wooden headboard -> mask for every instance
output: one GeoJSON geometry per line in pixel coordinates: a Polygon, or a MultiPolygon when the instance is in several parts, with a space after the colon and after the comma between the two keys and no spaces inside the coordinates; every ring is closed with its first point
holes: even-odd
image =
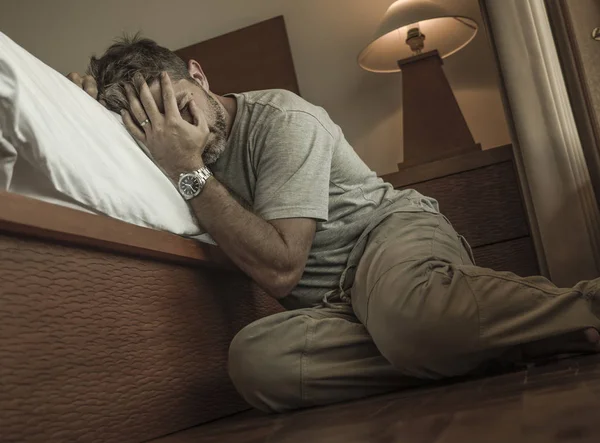
{"type": "Polygon", "coordinates": [[[273,18],[227,34],[177,50],[176,54],[186,61],[193,59],[200,63],[209,81],[211,90],[217,94],[241,92],[268,89],[286,89],[299,94],[299,90],[283,15],[273,18]]]}

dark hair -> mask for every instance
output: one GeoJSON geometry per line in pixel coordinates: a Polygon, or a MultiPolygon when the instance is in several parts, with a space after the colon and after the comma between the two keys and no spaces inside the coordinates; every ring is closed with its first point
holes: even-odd
{"type": "Polygon", "coordinates": [[[128,107],[124,86],[127,82],[133,85],[133,78],[135,74],[141,74],[148,84],[158,79],[162,71],[167,71],[173,81],[185,79],[193,81],[189,73],[185,62],[172,51],[159,45],[151,39],[142,38],[137,34],[132,37],[125,36],[115,41],[100,58],[91,57],[87,73],[95,78],[98,90],[98,100],[103,100],[108,108],[116,112],[128,107]]]}

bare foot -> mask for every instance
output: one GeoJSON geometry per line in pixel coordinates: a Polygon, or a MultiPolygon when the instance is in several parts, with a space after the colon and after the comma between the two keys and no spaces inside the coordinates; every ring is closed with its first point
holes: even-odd
{"type": "Polygon", "coordinates": [[[540,359],[552,358],[558,355],[583,354],[596,352],[600,352],[600,334],[596,328],[589,328],[583,330],[575,331],[555,337],[546,338],[535,342],[522,345],[523,356],[524,360],[534,361],[540,359]]]}

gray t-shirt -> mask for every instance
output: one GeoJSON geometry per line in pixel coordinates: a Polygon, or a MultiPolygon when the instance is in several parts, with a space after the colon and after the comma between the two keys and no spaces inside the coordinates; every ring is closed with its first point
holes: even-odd
{"type": "MultiPolygon", "coordinates": [[[[246,207],[265,220],[288,218],[311,218],[317,221],[315,236],[303,276],[293,292],[281,301],[286,308],[291,309],[313,306],[320,303],[325,293],[338,287],[343,272],[347,266],[355,266],[364,248],[364,240],[370,230],[391,213],[401,211],[419,212],[423,211],[438,212],[437,203],[412,190],[398,191],[378,177],[364,163],[345,139],[340,129],[322,108],[312,105],[291,92],[282,90],[265,90],[231,95],[237,99],[237,112],[226,149],[211,168],[215,176],[246,207]]],[[[347,277],[344,286],[352,285],[347,277]]]]}

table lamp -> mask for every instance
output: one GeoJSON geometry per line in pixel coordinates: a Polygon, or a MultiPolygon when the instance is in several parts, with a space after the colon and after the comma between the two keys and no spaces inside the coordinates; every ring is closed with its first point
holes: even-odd
{"type": "Polygon", "coordinates": [[[398,0],[389,7],[382,20],[371,43],[359,54],[358,63],[365,70],[380,73],[403,72],[403,108],[404,162],[397,165],[399,169],[451,157],[475,150],[481,150],[480,145],[475,142],[444,73],[442,59],[451,55],[463,48],[474,38],[477,31],[477,23],[470,18],[452,15],[441,6],[427,0],[398,0]]]}

